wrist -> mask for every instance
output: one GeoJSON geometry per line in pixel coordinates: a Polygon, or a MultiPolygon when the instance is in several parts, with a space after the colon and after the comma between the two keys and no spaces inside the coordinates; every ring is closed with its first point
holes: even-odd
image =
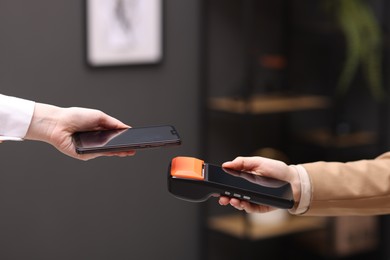
{"type": "Polygon", "coordinates": [[[32,140],[36,140],[48,142],[50,140],[51,134],[56,126],[58,121],[59,111],[60,113],[61,108],[51,105],[39,103],[36,103],[34,111],[30,125],[26,134],[25,139],[32,140]]]}

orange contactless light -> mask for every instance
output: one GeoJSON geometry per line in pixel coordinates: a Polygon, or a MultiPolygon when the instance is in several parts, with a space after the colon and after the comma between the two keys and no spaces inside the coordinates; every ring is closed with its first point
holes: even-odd
{"type": "Polygon", "coordinates": [[[171,167],[171,177],[190,179],[200,180],[204,180],[203,169],[203,167],[204,161],[196,158],[190,157],[177,157],[172,160],[171,167]]]}

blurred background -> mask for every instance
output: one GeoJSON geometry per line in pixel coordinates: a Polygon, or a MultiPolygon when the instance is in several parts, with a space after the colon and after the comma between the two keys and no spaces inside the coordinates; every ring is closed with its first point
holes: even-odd
{"type": "MultiPolygon", "coordinates": [[[[375,157],[389,149],[388,89],[390,4],[383,0],[316,0],[277,0],[273,1],[255,0],[169,0],[153,1],[161,4],[161,34],[156,37],[162,54],[141,60],[115,58],[107,62],[91,62],[89,55],[90,48],[89,21],[91,3],[107,8],[112,5],[115,16],[127,26],[123,19],[132,13],[126,9],[137,1],[125,0],[35,1],[1,0],[0,5],[0,79],[1,93],[65,107],[76,106],[97,108],[133,126],[173,124],[184,141],[180,147],[142,151],[130,158],[100,158],[86,162],[77,161],[61,154],[47,144],[29,141],[3,143],[0,147],[1,166],[0,183],[0,259],[260,259],[284,259],[291,257],[314,259],[390,259],[388,216],[327,218],[292,217],[279,210],[272,216],[246,215],[226,207],[219,206],[215,197],[204,203],[196,204],[178,200],[169,194],[166,187],[167,167],[172,158],[179,155],[198,157],[218,165],[239,155],[262,155],[295,164],[318,160],[344,161],[375,157]]],[[[134,44],[134,39],[124,37],[115,42],[116,52],[128,44],[134,44]]],[[[143,9],[140,17],[150,17],[143,9]]]]}
{"type": "Polygon", "coordinates": [[[82,162],[68,158],[46,144],[34,142],[14,143],[4,143],[1,147],[0,205],[1,209],[0,259],[197,259],[199,226],[197,205],[175,199],[167,191],[167,168],[172,157],[179,155],[199,156],[199,59],[198,50],[199,35],[198,16],[199,4],[195,1],[167,1],[163,7],[164,32],[163,39],[164,57],[158,64],[94,67],[87,63],[86,47],[87,33],[86,1],[0,1],[0,29],[2,36],[0,51],[1,93],[66,107],[75,106],[97,108],[133,126],[171,124],[175,126],[183,139],[183,145],[179,147],[138,152],[136,156],[125,158],[101,158],[94,161],[82,162]]]}

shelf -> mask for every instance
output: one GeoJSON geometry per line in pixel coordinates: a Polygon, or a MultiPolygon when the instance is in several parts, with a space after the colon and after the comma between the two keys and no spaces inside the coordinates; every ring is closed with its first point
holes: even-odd
{"type": "Polygon", "coordinates": [[[307,141],[313,144],[324,147],[345,148],[358,146],[375,144],[376,140],[376,135],[374,132],[364,131],[355,132],[347,134],[333,135],[330,130],[324,129],[316,129],[318,130],[313,130],[306,133],[303,138],[307,141]]]}
{"type": "Polygon", "coordinates": [[[210,229],[217,231],[239,238],[244,238],[252,240],[265,239],[280,236],[301,232],[324,229],[326,227],[327,219],[320,217],[302,217],[292,216],[280,223],[276,224],[261,224],[249,222],[243,215],[234,214],[234,215],[215,217],[209,218],[208,225],[210,229]]]}
{"type": "Polygon", "coordinates": [[[209,99],[209,108],[217,111],[241,114],[247,113],[250,114],[265,114],[272,113],[291,112],[303,110],[320,109],[328,108],[330,105],[330,101],[327,97],[312,95],[293,96],[273,95],[257,95],[259,96],[254,96],[248,99],[227,97],[215,97],[209,99]]]}

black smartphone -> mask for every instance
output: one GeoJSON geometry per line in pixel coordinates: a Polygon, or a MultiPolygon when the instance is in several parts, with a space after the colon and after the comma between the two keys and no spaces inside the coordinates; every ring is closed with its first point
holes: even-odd
{"type": "Polygon", "coordinates": [[[73,135],[73,141],[75,146],[76,152],[80,154],[91,153],[96,153],[118,151],[126,151],[147,148],[153,148],[180,145],[181,143],[181,139],[176,129],[170,125],[163,125],[159,126],[138,127],[123,129],[94,131],[82,132],[78,132],[73,135]]]}

